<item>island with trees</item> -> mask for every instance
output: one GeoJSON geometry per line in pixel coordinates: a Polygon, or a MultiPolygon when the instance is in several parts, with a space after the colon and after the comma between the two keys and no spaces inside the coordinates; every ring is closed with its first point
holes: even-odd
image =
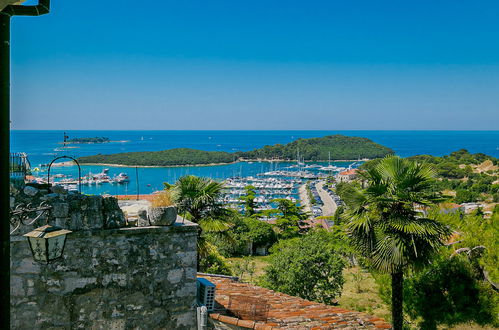
{"type": "Polygon", "coordinates": [[[66,143],[79,144],[89,144],[106,143],[111,142],[109,138],[107,137],[84,137],[80,138],[73,138],[66,141],[66,143]]]}
{"type": "Polygon", "coordinates": [[[153,167],[168,166],[189,166],[196,165],[227,164],[235,161],[235,155],[225,152],[207,151],[185,148],[176,148],[167,150],[151,152],[152,151],[119,153],[106,155],[101,154],[89,156],[81,157],[77,160],[82,164],[105,164],[112,165],[135,166],[149,166],[153,167]]]}
{"type": "Polygon", "coordinates": [[[302,160],[311,161],[344,160],[369,159],[379,158],[394,153],[392,149],[378,144],[367,138],[346,136],[342,135],[332,135],[324,137],[314,138],[300,139],[284,145],[278,144],[271,146],[266,146],[262,148],[251,151],[237,153],[241,158],[248,159],[271,159],[294,160],[298,157],[302,160]]]}
{"type": "Polygon", "coordinates": [[[101,164],[131,166],[183,166],[225,164],[247,160],[273,160],[290,161],[298,159],[304,161],[350,160],[361,159],[372,159],[385,156],[393,153],[392,149],[376,143],[366,138],[336,135],[318,138],[300,139],[284,145],[278,144],[257,149],[251,151],[230,153],[218,151],[206,151],[184,148],[179,148],[160,151],[133,152],[103,155],[103,154],[81,157],[77,160],[82,164],[101,164]]]}

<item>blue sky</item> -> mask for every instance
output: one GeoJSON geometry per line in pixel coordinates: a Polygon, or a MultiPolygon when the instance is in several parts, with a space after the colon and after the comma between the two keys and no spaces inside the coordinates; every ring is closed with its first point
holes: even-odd
{"type": "Polygon", "coordinates": [[[53,0],[51,14],[41,17],[15,17],[12,24],[12,129],[309,129],[332,130],[363,129],[499,129],[499,1],[268,1],[184,1],[162,0],[139,5],[137,1],[83,1],[53,0]]]}

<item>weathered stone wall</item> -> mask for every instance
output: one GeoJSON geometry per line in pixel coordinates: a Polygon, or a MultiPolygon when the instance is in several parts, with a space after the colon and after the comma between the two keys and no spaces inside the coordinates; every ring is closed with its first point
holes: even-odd
{"type": "Polygon", "coordinates": [[[36,190],[20,186],[11,188],[13,203],[37,202],[44,200],[52,205],[53,209],[49,216],[49,222],[74,231],[68,235],[63,257],[49,264],[41,264],[34,261],[26,238],[19,236],[44,223],[45,219],[31,226],[21,226],[11,238],[11,329],[194,329],[196,322],[195,304],[196,296],[196,264],[197,226],[189,222],[177,223],[171,226],[120,228],[124,226],[123,215],[115,199],[98,196],[85,196],[73,193],[36,190]]]}
{"type": "MultiPolygon", "coordinates": [[[[33,206],[37,206],[43,202],[53,207],[47,215],[49,224],[60,226],[71,231],[94,229],[104,229],[124,227],[126,224],[124,216],[115,197],[108,197],[83,195],[76,192],[69,192],[58,186],[51,187],[48,189],[42,189],[31,186],[25,186],[24,183],[13,181],[10,188],[10,203],[11,208],[15,208],[19,204],[26,205],[29,203],[33,206]]],[[[27,232],[46,223],[46,217],[44,216],[31,226],[22,226],[16,233],[23,232],[27,232]]]]}
{"type": "Polygon", "coordinates": [[[168,227],[141,227],[92,231],[82,231],[68,235],[63,258],[47,265],[34,262],[26,239],[13,236],[11,244],[11,296],[12,315],[11,325],[12,329],[38,329],[42,328],[61,329],[83,328],[87,329],[191,329],[195,327],[196,265],[196,226],[189,224],[178,224],[168,227]]]}

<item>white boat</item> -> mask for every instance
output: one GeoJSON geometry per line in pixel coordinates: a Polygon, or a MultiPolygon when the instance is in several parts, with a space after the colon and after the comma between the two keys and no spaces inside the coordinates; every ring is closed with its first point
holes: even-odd
{"type": "Polygon", "coordinates": [[[330,164],[331,163],[330,156],[330,151],[328,154],[328,166],[318,168],[320,169],[318,170],[325,171],[337,171],[338,169],[338,167],[330,164]]]}
{"type": "Polygon", "coordinates": [[[115,177],[113,181],[119,184],[122,184],[130,182],[129,176],[125,173],[121,172],[123,173],[120,173],[115,177]]]}

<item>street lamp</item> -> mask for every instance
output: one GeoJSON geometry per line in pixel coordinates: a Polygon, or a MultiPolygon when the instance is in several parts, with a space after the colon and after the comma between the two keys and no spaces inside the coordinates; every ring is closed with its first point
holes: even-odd
{"type": "Polygon", "coordinates": [[[10,4],[19,2],[20,1],[6,0],[0,0],[0,324],[4,327],[9,327],[10,323],[10,223],[9,219],[10,215],[9,185],[10,181],[9,169],[10,129],[10,21],[11,17],[16,15],[29,16],[37,16],[49,13],[50,4],[50,0],[39,0],[38,4],[30,6],[14,5],[10,4]]]}
{"type": "Polygon", "coordinates": [[[56,226],[52,226],[46,225],[38,228],[22,236],[27,237],[30,245],[34,260],[38,262],[48,263],[61,257],[65,246],[66,238],[67,233],[68,234],[72,232],[56,226]]]}
{"type": "MultiPolygon", "coordinates": [[[[47,224],[38,228],[22,236],[27,237],[33,255],[33,259],[38,262],[48,263],[61,257],[65,246],[66,239],[66,235],[72,232],[56,226],[51,226],[47,224]]],[[[10,211],[10,224],[13,229],[9,232],[12,234],[16,231],[23,225],[32,225],[45,214],[48,223],[48,214],[53,207],[43,202],[40,205],[35,207],[30,204],[26,205],[22,204],[18,204],[15,208],[10,211]]]]}

